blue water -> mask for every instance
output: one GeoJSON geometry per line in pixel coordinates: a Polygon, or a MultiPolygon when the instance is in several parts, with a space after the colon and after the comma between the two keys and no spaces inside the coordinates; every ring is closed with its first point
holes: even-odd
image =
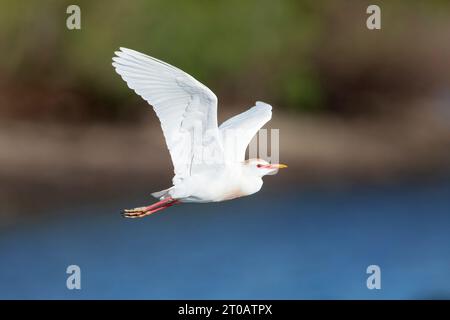
{"type": "Polygon", "coordinates": [[[142,201],[135,199],[124,199],[72,209],[60,215],[56,213],[42,221],[0,230],[0,298],[45,299],[111,298],[126,299],[313,299],[317,298],[360,299],[383,299],[450,298],[450,182],[437,183],[336,189],[316,189],[280,192],[273,192],[267,188],[254,196],[217,204],[183,204],[143,219],[124,219],[118,213],[119,208],[141,205],[142,201]],[[66,267],[72,263],[81,267],[81,290],[67,290],[66,285],[66,267]],[[381,290],[369,290],[366,286],[366,268],[373,263],[381,267],[381,290]]]}

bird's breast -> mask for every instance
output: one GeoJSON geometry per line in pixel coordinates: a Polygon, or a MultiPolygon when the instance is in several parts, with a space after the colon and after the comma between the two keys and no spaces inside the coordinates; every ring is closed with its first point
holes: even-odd
{"type": "Polygon", "coordinates": [[[185,202],[216,202],[229,200],[253,194],[261,189],[262,183],[262,179],[258,178],[251,178],[243,175],[239,172],[228,170],[219,171],[211,172],[196,176],[189,179],[184,186],[184,193],[187,195],[183,197],[185,202]]]}
{"type": "Polygon", "coordinates": [[[240,188],[235,188],[223,193],[221,201],[229,200],[248,195],[240,188]]]}
{"type": "Polygon", "coordinates": [[[262,185],[262,179],[245,179],[241,178],[231,182],[228,186],[229,187],[224,190],[221,202],[224,200],[229,200],[253,194],[257,192],[261,189],[262,185]]]}

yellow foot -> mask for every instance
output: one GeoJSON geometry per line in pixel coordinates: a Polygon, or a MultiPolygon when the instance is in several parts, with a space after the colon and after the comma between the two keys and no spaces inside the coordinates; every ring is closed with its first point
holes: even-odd
{"type": "Polygon", "coordinates": [[[144,216],[145,216],[146,211],[146,207],[136,207],[138,208],[131,209],[127,209],[123,210],[122,215],[127,218],[138,218],[144,216]]]}

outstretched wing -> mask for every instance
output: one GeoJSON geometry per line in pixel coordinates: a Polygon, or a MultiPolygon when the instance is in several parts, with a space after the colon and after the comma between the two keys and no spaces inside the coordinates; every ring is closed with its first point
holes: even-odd
{"type": "Polygon", "coordinates": [[[219,128],[225,156],[228,161],[245,161],[245,152],[248,145],[253,137],[263,125],[271,119],[272,113],[272,108],[270,105],[263,102],[257,101],[255,106],[246,111],[231,118],[221,124],[219,128]]]}
{"type": "Polygon", "coordinates": [[[112,64],[117,72],[126,82],[130,88],[152,105],[159,119],[174,167],[174,184],[185,177],[191,175],[194,168],[193,163],[197,161],[201,162],[206,149],[210,153],[223,154],[217,123],[217,98],[212,91],[188,74],[177,68],[154,58],[130,49],[121,48],[116,53],[112,64]]]}

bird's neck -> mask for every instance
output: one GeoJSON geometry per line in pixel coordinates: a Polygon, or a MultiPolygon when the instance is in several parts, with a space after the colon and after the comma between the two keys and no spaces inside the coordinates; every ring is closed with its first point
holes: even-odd
{"type": "Polygon", "coordinates": [[[255,174],[253,171],[243,169],[241,177],[240,182],[243,193],[247,195],[249,195],[258,192],[261,188],[263,184],[263,181],[261,176],[255,174]]]}

